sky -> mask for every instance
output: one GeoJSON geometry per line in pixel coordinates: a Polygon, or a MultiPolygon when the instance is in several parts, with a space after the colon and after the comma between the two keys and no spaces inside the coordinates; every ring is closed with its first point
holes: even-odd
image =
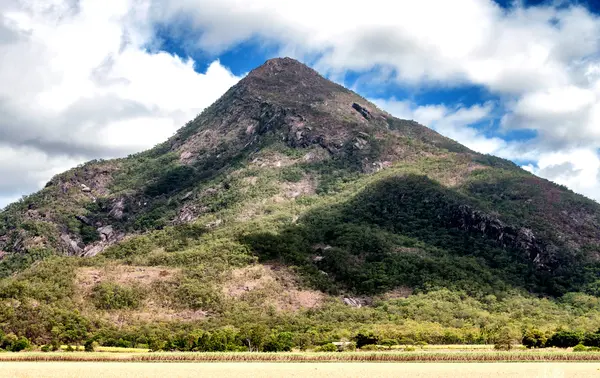
{"type": "Polygon", "coordinates": [[[600,202],[600,4],[596,1],[422,0],[391,1],[281,0],[0,0],[0,207],[42,188],[53,175],[91,159],[120,157],[152,147],[163,141],[213,102],[253,68],[274,57],[289,56],[308,64],[325,76],[352,89],[395,116],[417,121],[477,151],[510,159],[527,170],[600,202]]]}

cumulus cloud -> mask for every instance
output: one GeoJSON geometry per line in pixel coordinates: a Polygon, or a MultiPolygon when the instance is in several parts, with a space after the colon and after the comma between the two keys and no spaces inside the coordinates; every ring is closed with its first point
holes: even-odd
{"type": "Polygon", "coordinates": [[[0,87],[0,177],[9,178],[0,181],[0,208],[22,194],[36,190],[54,174],[92,158],[121,156],[148,148],[168,138],[178,128],[215,100],[239,79],[217,61],[213,62],[204,74],[194,71],[194,62],[163,52],[151,52],[145,47],[153,42],[148,14],[149,2],[133,0],[102,2],[91,0],[5,0],[0,3],[0,87]]]}
{"type": "Polygon", "coordinates": [[[497,137],[488,137],[476,126],[491,121],[493,117],[493,103],[488,103],[481,105],[474,105],[470,107],[457,107],[451,108],[444,105],[427,105],[421,106],[409,100],[383,99],[372,99],[371,101],[398,118],[414,120],[431,128],[448,137],[453,139],[475,151],[488,154],[501,154],[507,147],[507,142],[497,137]]]}
{"type": "MultiPolygon", "coordinates": [[[[379,105],[400,117],[413,118],[478,151],[534,162],[528,169],[600,200],[600,183],[592,166],[581,167],[580,159],[597,162],[600,145],[600,18],[580,6],[556,6],[551,1],[538,6],[502,8],[491,0],[349,1],[310,0],[281,2],[277,0],[127,0],[108,2],[92,0],[5,0],[0,2],[0,147],[13,149],[14,162],[33,155],[37,165],[29,168],[26,181],[0,190],[0,206],[15,193],[33,189],[49,167],[62,167],[93,157],[117,156],[143,149],[168,137],[173,131],[207,106],[239,79],[216,60],[204,74],[195,73],[194,62],[161,52],[155,28],[163,24],[186,38],[185,47],[216,55],[251,39],[278,48],[281,55],[290,55],[307,62],[329,77],[342,78],[349,70],[416,89],[468,85],[482,86],[499,100],[469,107],[419,104],[397,99],[378,100],[379,105]],[[526,144],[504,140],[502,133],[520,129],[533,129],[537,137],[526,144]],[[497,116],[497,112],[505,112],[495,136],[482,132],[481,124],[497,116]]],[[[0,160],[0,174],[5,171],[15,163],[0,160]]]]}
{"type": "MultiPolygon", "coordinates": [[[[177,20],[198,30],[197,47],[211,51],[222,51],[243,41],[258,38],[280,47],[281,51],[311,62],[318,70],[338,79],[348,69],[377,77],[377,71],[387,79],[416,88],[441,86],[446,87],[465,84],[481,86],[499,98],[498,107],[505,111],[497,137],[485,137],[460,117],[479,114],[488,108],[485,104],[473,109],[450,109],[441,105],[420,107],[414,104],[381,100],[382,107],[400,114],[408,114],[479,151],[495,153],[507,158],[536,160],[536,174],[556,179],[574,188],[583,188],[575,176],[565,172],[561,177],[544,168],[543,157],[559,150],[576,167],[581,155],[573,151],[584,150],[597,159],[600,140],[600,19],[580,5],[552,2],[526,7],[517,2],[507,10],[491,0],[423,1],[401,1],[373,0],[369,2],[351,0],[344,2],[308,0],[301,2],[287,2],[285,8],[276,0],[254,0],[250,2],[235,0],[185,0],[174,2],[155,0],[149,9],[154,20],[177,20]],[[502,140],[502,133],[518,129],[532,129],[538,137],[526,145],[502,140]]],[[[600,191],[585,189],[588,195],[600,199],[600,191]]]]}
{"type": "Polygon", "coordinates": [[[581,193],[597,200],[600,200],[600,159],[596,151],[585,149],[575,149],[567,151],[544,153],[540,155],[536,166],[530,165],[523,167],[533,173],[550,179],[557,183],[570,187],[574,191],[581,193]]]}

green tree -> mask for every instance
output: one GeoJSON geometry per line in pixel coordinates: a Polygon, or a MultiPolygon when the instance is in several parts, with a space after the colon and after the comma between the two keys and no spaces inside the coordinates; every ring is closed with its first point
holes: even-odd
{"type": "Polygon", "coordinates": [[[573,347],[580,343],[583,339],[583,336],[581,332],[559,330],[552,335],[547,341],[547,346],[554,347],[564,348],[573,347]]]}
{"type": "Polygon", "coordinates": [[[543,348],[546,346],[547,338],[543,332],[538,329],[528,329],[523,333],[522,343],[525,347],[530,348],[543,348]]]}

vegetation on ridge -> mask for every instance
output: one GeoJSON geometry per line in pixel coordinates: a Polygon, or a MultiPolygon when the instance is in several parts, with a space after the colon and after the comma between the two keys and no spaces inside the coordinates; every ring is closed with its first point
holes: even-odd
{"type": "Polygon", "coordinates": [[[23,337],[37,345],[79,344],[132,347],[143,345],[154,350],[278,350],[324,348],[335,340],[375,340],[378,344],[405,341],[436,343],[485,343],[530,341],[533,346],[556,345],[566,339],[590,343],[600,325],[599,281],[600,205],[522,170],[506,160],[478,154],[414,122],[395,119],[349,91],[327,81],[302,65],[285,60],[271,62],[248,76],[172,138],[153,149],[123,159],[91,162],[54,177],[43,190],[7,207],[0,216],[0,329],[13,340],[23,337]],[[351,104],[360,102],[367,110],[359,113],[351,104]]]}

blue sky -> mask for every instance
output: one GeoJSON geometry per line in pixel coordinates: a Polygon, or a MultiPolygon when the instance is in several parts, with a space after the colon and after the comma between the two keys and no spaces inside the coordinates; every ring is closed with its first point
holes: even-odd
{"type": "MultiPolygon", "coordinates": [[[[439,83],[423,85],[404,85],[400,82],[383,80],[373,82],[368,79],[370,75],[377,75],[379,70],[375,67],[369,71],[358,71],[347,70],[341,75],[324,75],[356,91],[367,98],[380,98],[414,102],[417,106],[428,105],[439,105],[451,108],[461,108],[488,103],[493,103],[495,107],[492,115],[481,122],[472,123],[468,126],[480,131],[484,136],[491,137],[498,136],[507,141],[528,141],[534,139],[538,134],[535,129],[522,129],[502,130],[501,125],[502,116],[507,112],[504,108],[502,95],[491,91],[484,85],[478,85],[470,83],[452,84],[439,83]]],[[[279,56],[278,45],[266,45],[258,38],[253,38],[238,44],[225,51],[215,54],[200,50],[181,41],[186,38],[177,27],[160,25],[157,33],[161,49],[183,58],[192,57],[196,63],[196,70],[203,73],[216,58],[235,75],[241,76],[270,58],[279,56]]],[[[595,15],[600,9],[600,3],[593,1],[561,1],[533,0],[516,2],[512,0],[495,0],[495,3],[508,12],[517,8],[532,8],[548,6],[563,9],[574,5],[582,7],[595,15]]],[[[534,160],[524,157],[504,156],[522,165],[535,164],[534,160]]]]}
{"type": "Polygon", "coordinates": [[[167,138],[239,80],[244,74],[273,56],[290,56],[305,62],[325,76],[352,89],[398,117],[414,119],[478,151],[511,159],[529,170],[594,199],[600,199],[600,4],[595,1],[558,1],[428,0],[392,2],[386,0],[356,1],[313,0],[281,2],[277,0],[178,0],[129,0],[107,3],[94,0],[4,0],[0,5],[0,55],[12,58],[0,60],[0,176],[14,178],[0,182],[0,206],[42,187],[52,175],[89,159],[116,157],[143,150],[167,138]]]}

